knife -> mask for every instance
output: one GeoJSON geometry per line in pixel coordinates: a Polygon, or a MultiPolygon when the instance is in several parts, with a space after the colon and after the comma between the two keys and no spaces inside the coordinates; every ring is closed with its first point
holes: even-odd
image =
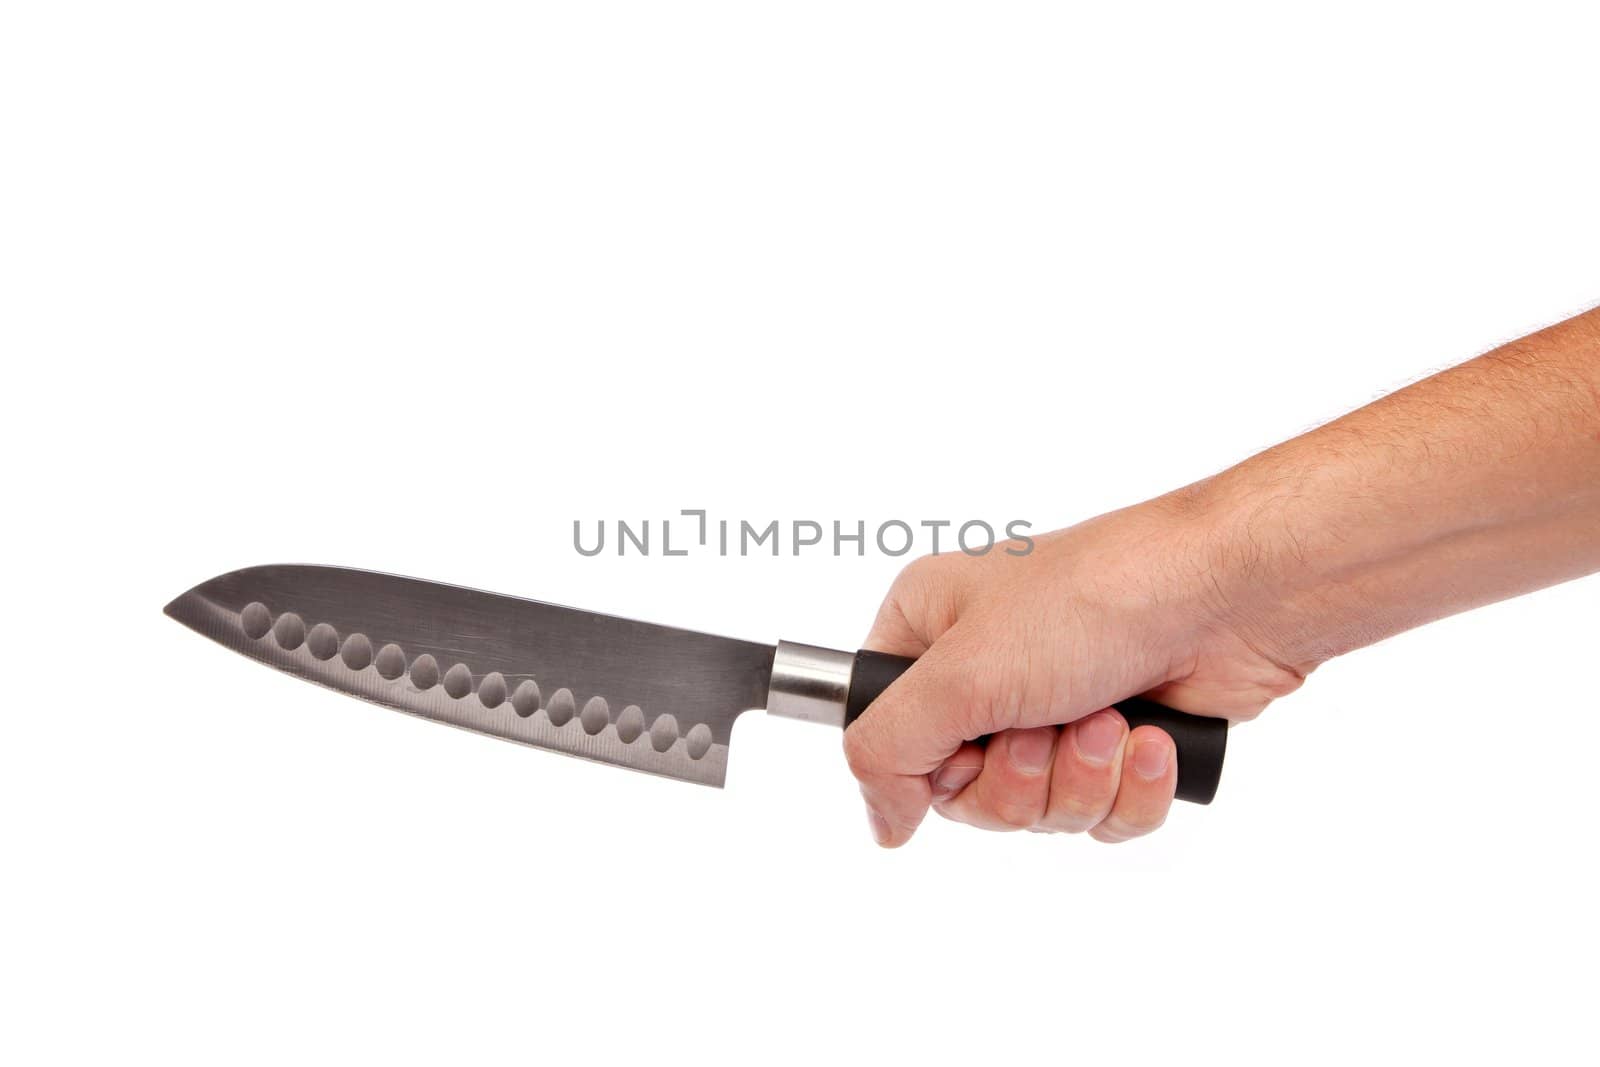
{"type": "MultiPolygon", "coordinates": [[[[305,565],[267,565],[230,572],[200,584],[167,604],[165,614],[215,642],[282,671],[386,707],[488,735],[680,780],[723,786],[734,719],[745,710],[763,707],[771,714],[847,728],[915,661],[866,650],[851,653],[784,641],[774,647],[455,586],[347,568],[305,565]]],[[[1176,741],[1179,799],[1209,804],[1218,786],[1226,745],[1227,721],[1180,712],[1134,697],[1116,705],[1131,726],[1151,723],[1176,741]]]]}

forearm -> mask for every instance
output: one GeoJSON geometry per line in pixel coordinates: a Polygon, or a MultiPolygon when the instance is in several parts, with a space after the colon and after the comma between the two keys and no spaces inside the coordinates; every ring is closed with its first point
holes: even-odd
{"type": "Polygon", "coordinates": [[[1600,310],[1595,310],[1415,384],[1177,494],[1171,500],[1211,530],[1204,554],[1221,608],[1244,633],[1256,635],[1289,667],[1303,671],[1326,659],[1436,618],[1600,570],[1600,310]]]}

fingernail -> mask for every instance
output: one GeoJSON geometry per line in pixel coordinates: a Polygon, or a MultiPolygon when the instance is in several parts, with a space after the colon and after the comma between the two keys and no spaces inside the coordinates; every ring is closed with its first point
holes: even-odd
{"type": "Polygon", "coordinates": [[[1015,731],[1010,735],[1009,750],[1011,761],[1016,768],[1026,774],[1039,774],[1049,766],[1054,740],[1054,730],[1050,728],[1015,731]]]}
{"type": "Polygon", "coordinates": [[[1166,742],[1159,740],[1142,740],[1136,745],[1132,761],[1135,771],[1142,777],[1148,780],[1158,779],[1165,774],[1169,763],[1169,747],[1166,742]]]}
{"type": "Polygon", "coordinates": [[[874,840],[880,846],[886,845],[891,837],[887,821],[875,810],[869,807],[867,811],[869,823],[874,840]]]}
{"type": "Polygon", "coordinates": [[[942,767],[933,774],[930,784],[935,801],[942,801],[958,793],[978,777],[982,767],[957,765],[942,767]]]}
{"type": "Polygon", "coordinates": [[[1102,765],[1109,763],[1115,756],[1122,739],[1123,725],[1116,716],[1106,712],[1097,712],[1079,723],[1075,731],[1075,747],[1080,757],[1088,763],[1102,765]]]}

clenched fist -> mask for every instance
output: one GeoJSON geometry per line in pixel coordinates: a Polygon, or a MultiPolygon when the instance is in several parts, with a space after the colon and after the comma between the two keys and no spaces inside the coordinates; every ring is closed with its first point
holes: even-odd
{"type": "Polygon", "coordinates": [[[948,818],[985,829],[1084,832],[1103,842],[1128,840],[1161,826],[1172,801],[1177,777],[1174,743],[1156,726],[1130,729],[1111,703],[1142,692],[1175,709],[1245,720],[1300,684],[1302,674],[1253,644],[1229,624],[1225,605],[1206,579],[1206,567],[1175,502],[1156,502],[1037,539],[1030,555],[939,555],[915,561],[893,584],[865,646],[919,659],[845,734],[846,754],[866,799],[874,835],[881,844],[896,846],[908,840],[930,806],[948,818]]]}

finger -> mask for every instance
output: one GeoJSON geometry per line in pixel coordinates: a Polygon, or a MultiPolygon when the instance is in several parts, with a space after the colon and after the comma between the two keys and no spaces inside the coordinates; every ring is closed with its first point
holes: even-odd
{"type": "Polygon", "coordinates": [[[1080,833],[1098,825],[1111,813],[1118,791],[1125,746],[1129,733],[1125,719],[1114,709],[1104,709],[1064,727],[1056,751],[1046,812],[1041,821],[1041,828],[1057,832],[1080,833]]]}
{"type": "Polygon", "coordinates": [[[852,772],[859,781],[878,843],[895,848],[908,840],[925,815],[933,797],[929,776],[971,739],[992,731],[973,724],[981,720],[981,697],[970,668],[975,658],[967,653],[957,625],[886,690],[844,734],[845,754],[852,772]]]}
{"type": "Polygon", "coordinates": [[[1173,800],[1177,779],[1176,750],[1171,738],[1155,726],[1140,726],[1131,732],[1125,746],[1118,791],[1111,811],[1101,823],[1088,832],[1097,840],[1113,844],[1152,832],[1164,822],[1173,800]]]}
{"type": "Polygon", "coordinates": [[[1049,796],[1052,759],[1055,753],[1059,729],[1048,726],[1004,731],[990,738],[984,750],[984,764],[976,779],[960,793],[941,803],[938,810],[945,817],[989,830],[1013,830],[1031,828],[1043,818],[1049,796]]]}
{"type": "Polygon", "coordinates": [[[936,805],[946,802],[958,794],[975,780],[983,769],[985,762],[985,751],[981,745],[969,742],[964,744],[936,770],[930,775],[931,801],[936,805]]]}

